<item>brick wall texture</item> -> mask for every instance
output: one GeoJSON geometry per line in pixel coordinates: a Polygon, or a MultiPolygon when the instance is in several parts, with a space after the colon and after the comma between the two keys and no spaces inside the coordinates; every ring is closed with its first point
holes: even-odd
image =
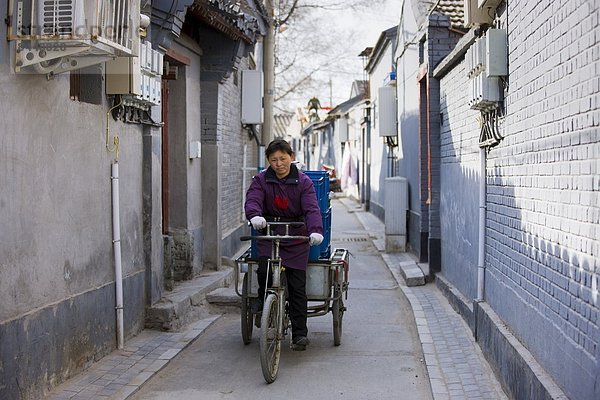
{"type": "MultiPolygon", "coordinates": [[[[242,190],[246,190],[255,172],[249,171],[242,171],[243,163],[244,146],[246,146],[248,168],[256,165],[257,157],[257,147],[255,142],[241,124],[241,71],[234,71],[230,77],[221,85],[219,100],[219,119],[218,123],[222,150],[221,187],[222,192],[221,211],[222,235],[227,236],[232,230],[237,229],[242,221],[242,208],[243,194],[242,190]],[[243,175],[245,175],[246,188],[242,188],[243,183],[243,175]]],[[[242,60],[240,69],[249,67],[247,60],[242,60]]]]}
{"type": "Polygon", "coordinates": [[[467,103],[468,81],[464,61],[450,71],[441,81],[440,105],[441,125],[440,145],[441,163],[440,217],[441,221],[442,253],[442,272],[467,298],[474,299],[477,294],[478,228],[480,166],[479,157],[477,111],[469,109],[467,103]]]}
{"type": "MultiPolygon", "coordinates": [[[[508,30],[508,51],[509,73],[505,86],[504,117],[498,121],[503,141],[488,153],[486,173],[487,193],[485,299],[570,399],[600,399],[600,330],[599,326],[600,250],[600,52],[599,1],[542,0],[538,1],[511,0],[500,16],[501,26],[508,30]]],[[[468,297],[473,298],[476,269],[476,225],[470,215],[477,213],[475,192],[479,181],[476,113],[465,106],[466,80],[463,61],[441,80],[441,111],[445,117],[441,138],[442,154],[442,191],[454,204],[442,204],[442,219],[452,217],[442,228],[443,273],[468,297]],[[463,252],[447,248],[462,240],[463,252]],[[451,187],[463,182],[463,195],[451,187]],[[460,254],[468,254],[469,262],[460,264],[460,254]],[[443,242],[451,234],[460,239],[443,242]],[[458,222],[464,211],[464,224],[458,222]]]]}

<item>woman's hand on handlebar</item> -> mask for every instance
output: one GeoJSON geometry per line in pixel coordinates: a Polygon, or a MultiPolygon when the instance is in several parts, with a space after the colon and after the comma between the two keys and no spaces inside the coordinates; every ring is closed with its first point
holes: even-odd
{"type": "Polygon", "coordinates": [[[324,238],[323,235],[322,235],[318,233],[311,233],[309,237],[309,243],[311,246],[320,245],[322,242],[324,238]]]}
{"type": "Polygon", "coordinates": [[[263,229],[267,226],[267,222],[265,218],[261,216],[255,216],[250,219],[250,222],[252,226],[255,230],[259,230],[263,229]]]}

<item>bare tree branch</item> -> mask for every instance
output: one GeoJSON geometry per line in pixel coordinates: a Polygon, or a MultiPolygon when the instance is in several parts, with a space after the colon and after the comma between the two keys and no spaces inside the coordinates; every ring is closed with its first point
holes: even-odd
{"type": "Polygon", "coordinates": [[[372,8],[382,4],[383,0],[331,0],[320,3],[315,0],[279,0],[277,4],[276,21],[279,28],[276,32],[275,67],[275,107],[280,110],[294,109],[297,102],[305,103],[303,97],[318,95],[331,97],[330,81],[332,77],[343,75],[357,79],[362,78],[358,55],[348,53],[346,44],[358,40],[350,33],[341,31],[343,24],[338,24],[331,20],[332,16],[342,11],[372,8]]]}
{"type": "Polygon", "coordinates": [[[318,68],[306,75],[299,81],[295,83],[290,87],[282,94],[278,96],[276,96],[274,101],[276,102],[281,100],[287,96],[289,94],[293,92],[300,86],[307,81],[311,79],[312,74],[313,74],[319,70],[318,68]]]}

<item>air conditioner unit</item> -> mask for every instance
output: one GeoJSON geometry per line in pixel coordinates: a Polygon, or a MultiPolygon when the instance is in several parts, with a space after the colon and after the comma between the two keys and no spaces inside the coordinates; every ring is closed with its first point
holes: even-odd
{"type": "Polygon", "coordinates": [[[140,0],[9,0],[9,24],[8,39],[14,41],[15,61],[15,73],[34,73],[55,74],[100,63],[119,56],[134,57],[138,55],[140,43],[139,31],[140,23],[140,0]]]}
{"type": "Polygon", "coordinates": [[[502,0],[478,0],[478,8],[483,9],[494,9],[500,4],[502,0]]]}
{"type": "Polygon", "coordinates": [[[478,0],[464,0],[464,24],[466,27],[470,27],[474,25],[489,24],[493,21],[493,13],[491,16],[488,9],[482,9],[478,7],[478,0]]]}

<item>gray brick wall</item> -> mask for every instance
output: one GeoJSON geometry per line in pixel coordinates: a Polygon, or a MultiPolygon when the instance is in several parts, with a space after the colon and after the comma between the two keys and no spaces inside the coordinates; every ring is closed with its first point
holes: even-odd
{"type": "MultiPolygon", "coordinates": [[[[251,171],[247,172],[242,172],[244,145],[246,146],[248,166],[255,166],[257,159],[256,143],[250,136],[247,130],[243,129],[241,123],[241,70],[234,72],[222,85],[219,100],[219,107],[222,111],[219,116],[220,137],[222,141],[222,165],[221,174],[222,190],[221,213],[222,233],[225,238],[232,230],[237,229],[242,221],[242,204],[243,196],[242,187],[244,173],[246,177],[246,190],[250,183],[252,176],[256,173],[251,171]]],[[[248,69],[248,60],[242,60],[240,69],[248,69]]]]}
{"type": "MultiPolygon", "coordinates": [[[[600,89],[599,10],[597,1],[509,1],[508,12],[499,16],[509,35],[509,72],[505,94],[506,117],[499,121],[504,140],[488,154],[487,174],[486,285],[486,300],[568,396],[574,399],[600,398],[600,329],[599,325],[600,213],[600,110],[598,101],[600,89]]],[[[449,118],[447,132],[442,134],[443,171],[447,164],[447,185],[442,184],[442,191],[464,180],[465,193],[477,184],[477,179],[468,179],[470,161],[458,162],[464,157],[474,157],[477,123],[469,118],[471,111],[453,112],[454,102],[465,103],[455,80],[463,80],[460,66],[442,79],[442,100],[449,118]]],[[[444,272],[466,295],[473,296],[473,285],[462,280],[461,275],[472,277],[476,261],[469,246],[459,253],[469,253],[470,267],[445,262],[459,260],[459,256],[444,244],[444,272]]],[[[452,235],[470,238],[469,214],[477,212],[468,200],[456,213],[464,213],[465,223],[452,232],[449,220],[442,229],[442,242],[452,235]]],[[[442,204],[442,219],[451,214],[455,204],[442,204]]],[[[443,193],[451,200],[460,198],[443,193]]]]}
{"type": "MultiPolygon", "coordinates": [[[[423,102],[419,102],[419,138],[420,142],[419,155],[419,168],[420,172],[419,183],[420,184],[419,188],[421,204],[421,215],[420,226],[421,232],[429,232],[429,209],[427,204],[429,197],[428,181],[429,167],[427,143],[428,143],[427,132],[427,125],[423,122],[427,120],[427,114],[428,110],[426,104],[423,102]]],[[[427,95],[427,89],[426,78],[423,78],[419,83],[419,90],[420,98],[425,98],[427,95]]]]}
{"type": "Polygon", "coordinates": [[[440,107],[440,80],[432,76],[434,67],[439,64],[440,60],[453,50],[461,35],[448,29],[450,25],[448,17],[435,13],[429,17],[429,24],[427,34],[428,79],[427,86],[427,119],[422,121],[427,124],[428,178],[428,196],[427,200],[428,210],[428,258],[430,270],[434,272],[440,271],[441,267],[441,216],[440,211],[442,195],[441,190],[441,130],[440,107]]]}
{"type": "Polygon", "coordinates": [[[202,80],[201,95],[202,104],[201,113],[202,117],[201,126],[202,131],[201,138],[202,143],[206,143],[215,144],[220,141],[222,132],[218,128],[219,124],[218,123],[219,106],[218,102],[219,90],[219,83],[215,81],[202,80]]]}
{"type": "Polygon", "coordinates": [[[467,103],[468,82],[464,61],[450,71],[440,82],[440,111],[441,123],[440,146],[441,168],[440,213],[442,245],[442,274],[469,299],[475,298],[477,293],[477,278],[476,274],[478,255],[478,214],[479,210],[478,199],[480,176],[480,166],[478,141],[479,131],[477,123],[478,112],[469,109],[467,103]]]}

